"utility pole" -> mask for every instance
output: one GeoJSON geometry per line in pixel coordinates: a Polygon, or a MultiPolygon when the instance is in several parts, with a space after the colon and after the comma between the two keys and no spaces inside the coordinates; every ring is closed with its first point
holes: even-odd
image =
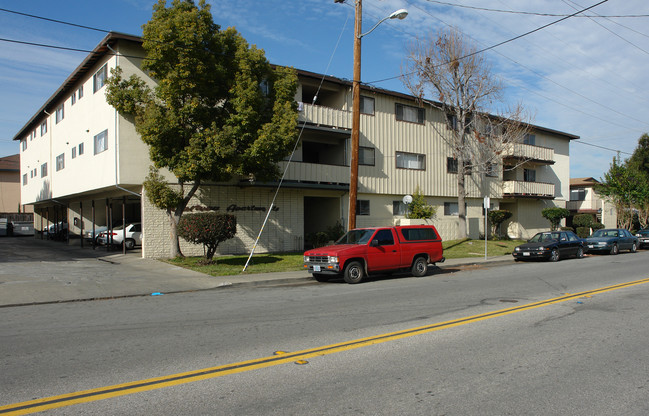
{"type": "Polygon", "coordinates": [[[352,122],[351,145],[350,176],[349,202],[348,225],[347,230],[356,228],[356,214],[358,183],[358,167],[359,145],[360,123],[360,89],[361,67],[361,50],[362,16],[362,0],[356,0],[355,5],[355,23],[354,36],[353,59],[352,107],[352,122]]]}

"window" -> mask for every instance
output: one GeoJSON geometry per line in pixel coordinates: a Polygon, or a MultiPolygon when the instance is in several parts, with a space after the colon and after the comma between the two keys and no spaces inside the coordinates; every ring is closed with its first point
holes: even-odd
{"type": "Polygon", "coordinates": [[[77,98],[76,94],[76,90],[71,96],[71,105],[74,105],[76,102],[77,98]]]}
{"type": "Polygon", "coordinates": [[[379,230],[374,237],[374,240],[378,240],[378,244],[382,246],[385,245],[394,245],[394,239],[392,231],[389,229],[382,229],[384,230],[379,230]]]}
{"type": "Polygon", "coordinates": [[[373,115],[374,115],[374,102],[375,102],[374,98],[360,95],[360,113],[364,114],[373,115]]]}
{"type": "Polygon", "coordinates": [[[41,177],[46,177],[48,174],[47,163],[43,163],[41,166],[41,177]]]}
{"type": "Polygon", "coordinates": [[[27,174],[23,174],[22,180],[22,184],[24,185],[28,185],[27,184],[28,179],[27,174]]]}
{"type": "Polygon", "coordinates": [[[447,158],[447,173],[458,173],[458,162],[456,158],[448,157],[447,158]]]}
{"type": "Polygon", "coordinates": [[[533,134],[526,134],[523,140],[523,142],[524,144],[535,145],[535,135],[533,134]]]}
{"type": "Polygon", "coordinates": [[[55,121],[57,124],[64,119],[64,104],[61,104],[57,109],[56,107],[55,117],[55,121]]]}
{"type": "Polygon", "coordinates": [[[47,132],[47,121],[42,122],[42,123],[40,127],[41,132],[41,136],[45,135],[47,132]]]}
{"type": "Polygon", "coordinates": [[[425,118],[425,109],[416,107],[408,106],[401,104],[397,103],[395,108],[396,118],[397,120],[411,122],[420,124],[424,124],[425,118]]]}
{"type": "Polygon", "coordinates": [[[56,171],[60,171],[60,170],[64,169],[65,165],[64,158],[64,154],[61,154],[56,157],[56,171]]]}
{"type": "Polygon", "coordinates": [[[426,228],[405,228],[401,229],[403,235],[405,240],[408,241],[434,240],[437,240],[437,237],[433,229],[428,227],[426,228]]]}
{"type": "Polygon", "coordinates": [[[396,152],[396,167],[398,168],[418,170],[425,170],[425,155],[421,154],[408,153],[400,152],[396,152]]]}
{"type": "Polygon", "coordinates": [[[407,214],[408,210],[408,206],[404,203],[401,201],[393,201],[393,214],[394,216],[401,215],[405,216],[407,214]]]}
{"type": "Polygon", "coordinates": [[[105,64],[104,66],[93,75],[93,86],[94,88],[93,93],[95,93],[101,89],[104,85],[106,81],[107,77],[107,65],[105,64]]]}
{"type": "MultiPolygon", "coordinates": [[[[456,158],[448,157],[447,158],[447,173],[458,173],[458,161],[456,158]]],[[[467,162],[465,162],[464,165],[464,173],[465,175],[469,175],[473,172],[472,171],[471,165],[467,162]]]]}
{"type": "Polygon", "coordinates": [[[498,174],[497,169],[498,165],[494,163],[487,163],[486,166],[486,176],[491,177],[498,177],[498,174]]]}
{"type": "Polygon", "coordinates": [[[375,164],[375,149],[370,147],[359,147],[359,162],[358,160],[359,165],[365,165],[374,166],[375,164]]]}
{"type": "Polygon", "coordinates": [[[570,192],[570,200],[573,201],[584,201],[585,199],[586,194],[586,190],[584,189],[571,189],[570,192]]]}
{"type": "Polygon", "coordinates": [[[105,130],[95,136],[94,137],[94,153],[95,155],[100,153],[108,149],[107,142],[107,130],[105,130]]]}
{"type": "Polygon", "coordinates": [[[78,146],[78,154],[79,156],[84,154],[84,143],[80,143],[78,146]]]}
{"type": "Polygon", "coordinates": [[[71,150],[71,157],[72,159],[76,158],[77,154],[77,148],[75,147],[74,146],[71,150]]]}
{"type": "Polygon", "coordinates": [[[357,200],[356,207],[356,215],[370,215],[370,205],[369,200],[357,200]]]}
{"type": "MultiPolygon", "coordinates": [[[[447,216],[457,216],[459,215],[458,204],[457,202],[445,202],[444,205],[444,215],[447,216]]],[[[465,213],[466,211],[466,204],[465,202],[465,213]]]]}
{"type": "Polygon", "coordinates": [[[536,182],[536,171],[532,169],[524,169],[524,181],[527,182],[536,182]]]}
{"type": "Polygon", "coordinates": [[[83,85],[82,85],[78,88],[77,93],[78,99],[81,99],[83,97],[84,93],[83,85]]]}
{"type": "Polygon", "coordinates": [[[21,140],[21,147],[22,151],[25,151],[27,148],[27,141],[28,140],[25,139],[21,140]]]}
{"type": "Polygon", "coordinates": [[[34,176],[34,170],[30,170],[30,178],[33,178],[34,176]]]}

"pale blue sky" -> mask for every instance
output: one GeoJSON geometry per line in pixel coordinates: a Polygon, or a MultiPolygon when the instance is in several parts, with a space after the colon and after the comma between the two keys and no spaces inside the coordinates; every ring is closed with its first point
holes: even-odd
{"type": "MultiPolygon", "coordinates": [[[[534,114],[534,124],[578,135],[589,145],[573,142],[570,147],[572,177],[602,177],[616,153],[601,147],[620,150],[623,158],[633,151],[641,134],[649,131],[649,108],[646,87],[649,83],[649,17],[572,18],[486,52],[496,74],[502,77],[508,86],[507,99],[521,102],[534,114]]],[[[394,10],[406,8],[410,14],[404,21],[387,21],[363,39],[362,80],[378,87],[406,92],[399,79],[406,45],[417,37],[423,37],[445,25],[454,25],[477,42],[479,48],[489,47],[557,20],[561,16],[540,16],[526,12],[565,15],[600,1],[540,0],[363,0],[364,31],[394,10]],[[472,7],[522,12],[527,14],[478,10],[472,7]]],[[[332,0],[211,0],[215,22],[223,27],[235,26],[249,42],[266,51],[267,58],[273,63],[348,79],[352,79],[353,0],[339,5],[332,0]]],[[[0,41],[0,156],[19,153],[19,144],[11,139],[87,54],[0,41]]],[[[31,1],[0,0],[0,8],[102,29],[141,35],[141,26],[150,18],[153,0],[93,0],[31,1]]],[[[17,15],[0,10],[0,38],[92,50],[106,33],[17,15]]],[[[590,15],[649,15],[649,3],[645,0],[610,0],[589,11],[590,15]]]]}

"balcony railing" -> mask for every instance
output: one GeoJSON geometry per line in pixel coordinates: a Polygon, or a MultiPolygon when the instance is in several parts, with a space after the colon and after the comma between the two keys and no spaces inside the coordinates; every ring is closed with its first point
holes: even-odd
{"type": "Polygon", "coordinates": [[[550,183],[515,181],[503,181],[503,195],[507,197],[517,196],[526,197],[531,197],[554,198],[555,192],[555,185],[550,183]]]}
{"type": "Polygon", "coordinates": [[[510,144],[510,145],[503,153],[504,158],[508,157],[548,162],[554,163],[554,149],[550,148],[520,143],[510,144]]]}
{"type": "Polygon", "coordinates": [[[585,200],[581,201],[567,201],[566,208],[571,211],[596,211],[602,208],[602,200],[585,200]]]}
{"type": "MultiPolygon", "coordinates": [[[[305,182],[333,184],[349,184],[350,180],[350,166],[329,165],[299,162],[292,161],[289,165],[288,169],[286,173],[285,180],[305,182]]],[[[283,172],[288,162],[284,161],[279,163],[281,172],[283,172]]]]}
{"type": "Polygon", "coordinates": [[[304,103],[300,103],[301,109],[299,113],[299,121],[323,126],[327,126],[337,128],[351,129],[351,112],[347,111],[339,110],[333,108],[315,105],[304,103]]]}

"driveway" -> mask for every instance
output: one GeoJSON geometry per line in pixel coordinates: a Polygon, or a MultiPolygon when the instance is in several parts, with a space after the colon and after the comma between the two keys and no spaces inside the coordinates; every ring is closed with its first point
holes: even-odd
{"type": "Polygon", "coordinates": [[[70,246],[65,243],[38,239],[30,237],[0,237],[0,307],[66,301],[96,299],[198,290],[222,286],[225,279],[212,277],[155,260],[141,258],[140,250],[129,251],[125,256],[121,251],[106,251],[106,247],[99,247],[94,250],[89,247],[70,246]]]}

